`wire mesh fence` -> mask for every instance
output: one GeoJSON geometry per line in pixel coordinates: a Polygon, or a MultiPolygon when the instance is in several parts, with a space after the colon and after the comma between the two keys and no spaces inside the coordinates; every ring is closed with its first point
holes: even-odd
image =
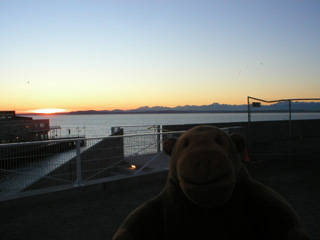
{"type": "Polygon", "coordinates": [[[123,135],[130,135],[145,134],[156,133],[160,133],[161,131],[161,126],[157,125],[142,125],[138,126],[120,126],[112,127],[111,130],[113,132],[117,131],[117,129],[123,129],[123,135]]]}
{"type": "Polygon", "coordinates": [[[270,101],[251,97],[248,97],[248,139],[249,149],[251,154],[288,154],[311,153],[318,152],[320,148],[319,140],[320,132],[320,98],[306,99],[288,99],[274,100],[270,101]]]}
{"type": "Polygon", "coordinates": [[[143,125],[141,126],[124,126],[112,127],[112,133],[118,131],[116,130],[122,129],[125,136],[124,141],[124,153],[125,157],[133,156],[150,154],[161,151],[162,135],[157,133],[161,133],[161,126],[157,125],[143,125]],[[134,137],[129,137],[132,135],[142,135],[138,140],[134,137]]]}
{"type": "Polygon", "coordinates": [[[0,144],[0,201],[30,195],[95,183],[98,181],[106,181],[114,179],[168,169],[169,165],[169,157],[162,153],[162,134],[158,133],[143,134],[124,136],[112,136],[104,138],[57,140],[14,144],[0,144]]]}

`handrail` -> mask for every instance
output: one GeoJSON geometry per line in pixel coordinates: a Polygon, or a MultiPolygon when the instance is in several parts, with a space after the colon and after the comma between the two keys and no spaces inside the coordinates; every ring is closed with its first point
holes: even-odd
{"type": "Polygon", "coordinates": [[[130,137],[149,136],[153,135],[157,135],[176,134],[183,133],[186,131],[173,131],[171,132],[167,131],[169,132],[159,133],[154,133],[136,134],[120,135],[114,136],[100,137],[84,138],[86,137],[74,138],[61,139],[51,140],[36,141],[28,142],[10,143],[6,143],[0,144],[0,147],[6,147],[17,146],[28,145],[47,144],[57,143],[66,142],[80,141],[87,140],[95,140],[117,138],[130,137]]]}
{"type": "Polygon", "coordinates": [[[304,101],[302,100],[308,101],[315,100],[319,101],[320,99],[320,98],[301,98],[291,99],[287,99],[271,100],[265,100],[249,96],[248,95],[248,99],[252,99],[263,102],[268,103],[280,102],[289,101],[304,101]]]}

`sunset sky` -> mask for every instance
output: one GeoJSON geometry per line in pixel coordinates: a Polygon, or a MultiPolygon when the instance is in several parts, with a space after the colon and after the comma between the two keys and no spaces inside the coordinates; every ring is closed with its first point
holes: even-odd
{"type": "Polygon", "coordinates": [[[320,96],[320,1],[304,0],[281,1],[269,0],[264,1],[172,0],[124,1],[91,0],[54,0],[50,1],[42,0],[0,0],[0,110],[15,110],[19,113],[38,109],[97,110],[130,109],[146,106],[208,105],[215,102],[227,104],[245,104],[247,95],[269,100],[288,98],[315,98],[320,96]]]}

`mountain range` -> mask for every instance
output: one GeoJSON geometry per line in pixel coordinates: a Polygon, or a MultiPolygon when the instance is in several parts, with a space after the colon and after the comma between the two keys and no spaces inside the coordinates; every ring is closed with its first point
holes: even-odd
{"type": "MultiPolygon", "coordinates": [[[[247,112],[248,108],[247,104],[239,105],[233,105],[214,103],[210,105],[200,105],[202,106],[191,105],[179,106],[170,108],[170,107],[159,106],[151,107],[145,106],[130,110],[121,110],[117,109],[110,111],[106,110],[98,111],[94,110],[70,112],[66,114],[122,114],[129,113],[127,114],[140,113],[214,113],[243,112],[247,112]]],[[[288,102],[278,102],[278,103],[266,105],[262,103],[258,104],[250,105],[250,110],[256,112],[272,111],[277,112],[289,112],[289,106],[288,102]]],[[[294,112],[320,112],[320,102],[291,102],[291,110],[294,112]]]]}

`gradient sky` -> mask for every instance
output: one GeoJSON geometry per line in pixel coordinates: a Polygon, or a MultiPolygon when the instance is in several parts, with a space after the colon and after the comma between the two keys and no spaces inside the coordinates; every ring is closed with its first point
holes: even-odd
{"type": "Polygon", "coordinates": [[[228,104],[246,104],[247,95],[269,100],[287,98],[305,98],[320,97],[320,1],[230,1],[160,0],[137,1],[49,0],[30,1],[0,0],[0,110],[15,110],[19,112],[44,108],[59,108],[71,110],[88,109],[105,110],[116,109],[131,109],[146,105],[151,106],[206,105],[216,102],[228,104]]]}

